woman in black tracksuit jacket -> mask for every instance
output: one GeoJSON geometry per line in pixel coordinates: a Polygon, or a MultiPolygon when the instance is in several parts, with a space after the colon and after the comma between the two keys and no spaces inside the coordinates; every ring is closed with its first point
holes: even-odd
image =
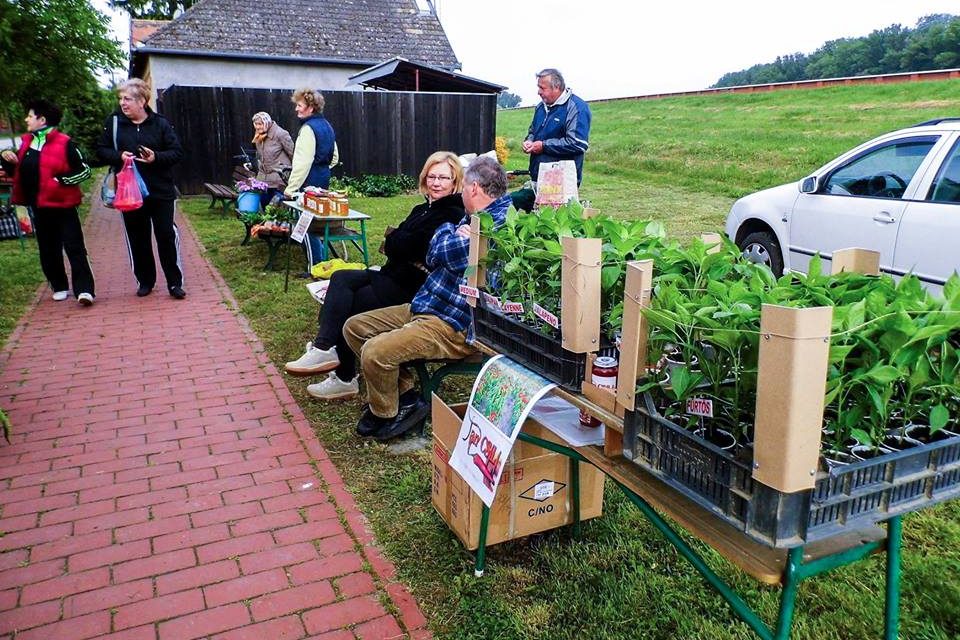
{"type": "Polygon", "coordinates": [[[156,238],[159,259],[170,295],[178,299],[184,298],[182,263],[179,250],[179,236],[174,220],[174,208],[176,193],[173,177],[173,168],[182,158],[183,152],[176,134],[167,120],[154,112],[147,105],[150,93],[149,86],[141,79],[129,79],[118,87],[119,109],[106,120],[97,148],[97,159],[119,171],[125,158],[134,157],[137,168],[149,192],[141,208],[122,213],[133,270],[138,283],[137,295],[142,297],[150,294],[156,283],[157,276],[152,248],[151,227],[156,238]],[[114,143],[114,123],[116,123],[116,143],[114,143]]]}

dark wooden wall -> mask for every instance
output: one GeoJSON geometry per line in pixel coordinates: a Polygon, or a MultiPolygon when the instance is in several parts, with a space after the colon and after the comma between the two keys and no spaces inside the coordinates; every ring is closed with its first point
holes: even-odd
{"type": "MultiPolygon", "coordinates": [[[[341,163],[333,175],[358,176],[362,174],[405,174],[416,177],[428,155],[439,149],[459,153],[480,153],[494,149],[496,109],[496,95],[365,91],[323,91],[326,103],[324,114],[335,130],[341,163]]],[[[252,114],[264,110],[296,139],[299,126],[290,98],[292,90],[247,89],[240,88],[172,86],[160,95],[158,109],[174,126],[184,147],[185,157],[178,169],[178,186],[183,194],[201,193],[204,181],[231,184],[233,157],[245,149],[252,151],[252,114]]]]}

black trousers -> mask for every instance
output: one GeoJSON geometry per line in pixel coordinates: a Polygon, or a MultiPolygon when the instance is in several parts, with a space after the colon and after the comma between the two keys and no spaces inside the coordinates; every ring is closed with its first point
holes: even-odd
{"type": "Polygon", "coordinates": [[[93,273],[88,258],[81,225],[76,207],[62,208],[48,208],[34,207],[34,215],[39,254],[42,270],[54,291],[65,291],[69,289],[63,258],[64,251],[70,263],[74,297],[84,292],[95,296],[93,273]]]}
{"type": "Polygon", "coordinates": [[[179,235],[174,220],[174,201],[146,198],[142,208],[122,213],[133,271],[139,286],[153,288],[156,283],[157,276],[152,244],[151,229],[156,239],[158,255],[168,288],[183,286],[182,264],[179,248],[179,235]]]}
{"type": "Polygon", "coordinates": [[[314,341],[315,348],[326,349],[336,345],[340,366],[335,370],[339,380],[348,381],[357,376],[355,355],[343,336],[343,326],[348,318],[361,313],[381,308],[410,302],[409,297],[403,294],[400,287],[380,287],[383,297],[377,294],[372,284],[373,277],[385,277],[369,270],[343,270],[334,272],[318,319],[319,330],[314,341]]]}

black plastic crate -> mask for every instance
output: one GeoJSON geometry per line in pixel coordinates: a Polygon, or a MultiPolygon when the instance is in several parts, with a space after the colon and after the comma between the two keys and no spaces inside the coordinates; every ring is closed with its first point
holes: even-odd
{"type": "MultiPolygon", "coordinates": [[[[583,380],[587,354],[571,352],[563,348],[560,338],[544,334],[539,330],[493,308],[489,307],[481,297],[474,309],[474,326],[477,339],[489,347],[507,356],[567,390],[580,393],[583,380]]],[[[616,347],[601,344],[598,354],[616,356],[616,347]]]]}
{"type": "Polygon", "coordinates": [[[659,415],[649,395],[644,394],[644,408],[626,412],[624,423],[624,456],[761,543],[780,548],[794,547],[867,526],[944,501],[960,497],[960,437],[951,438],[820,472],[813,489],[785,494],[752,479],[752,449],[741,447],[737,456],[710,443],[659,415]]]}

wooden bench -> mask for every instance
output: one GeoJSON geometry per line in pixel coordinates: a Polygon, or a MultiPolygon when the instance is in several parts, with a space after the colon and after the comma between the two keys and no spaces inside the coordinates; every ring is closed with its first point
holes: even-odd
{"type": "Polygon", "coordinates": [[[232,188],[222,184],[204,183],[203,186],[205,190],[212,199],[208,208],[212,209],[219,204],[221,208],[222,213],[225,214],[229,212],[231,207],[235,207],[237,195],[237,192],[232,188]]]}

